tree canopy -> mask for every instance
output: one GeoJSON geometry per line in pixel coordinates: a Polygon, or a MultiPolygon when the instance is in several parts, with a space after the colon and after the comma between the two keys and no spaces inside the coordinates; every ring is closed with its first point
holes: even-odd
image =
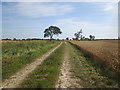
{"type": "Polygon", "coordinates": [[[62,33],[60,29],[61,28],[59,28],[55,26],[50,26],[49,28],[45,29],[44,33],[44,37],[50,37],[50,39],[53,39],[53,35],[58,35],[62,33]]]}
{"type": "Polygon", "coordinates": [[[89,34],[90,40],[94,40],[95,38],[95,36],[91,35],[90,36],[89,34]]]}
{"type": "Polygon", "coordinates": [[[74,35],[76,38],[77,41],[79,38],[82,38],[82,34],[81,36],[82,32],[82,28],[80,31],[74,34],[74,35]]]}

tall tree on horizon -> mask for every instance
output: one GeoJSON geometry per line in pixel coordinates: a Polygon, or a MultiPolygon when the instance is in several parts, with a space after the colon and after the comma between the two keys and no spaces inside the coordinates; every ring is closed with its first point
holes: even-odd
{"type": "Polygon", "coordinates": [[[53,35],[57,35],[62,34],[62,31],[60,30],[61,29],[56,26],[50,26],[49,28],[45,29],[44,34],[44,39],[46,37],[50,37],[50,40],[53,39],[53,35]]]}
{"type": "Polygon", "coordinates": [[[76,38],[76,40],[79,40],[79,38],[82,39],[82,34],[81,36],[82,32],[82,28],[80,31],[74,34],[74,35],[76,38]]]}

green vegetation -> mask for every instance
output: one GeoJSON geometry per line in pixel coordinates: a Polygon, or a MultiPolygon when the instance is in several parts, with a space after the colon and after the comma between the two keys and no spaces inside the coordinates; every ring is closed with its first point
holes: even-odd
{"type": "Polygon", "coordinates": [[[12,42],[3,42],[2,49],[3,55],[3,59],[2,66],[3,64],[2,71],[3,80],[9,77],[17,71],[22,68],[26,66],[26,64],[29,64],[30,63],[39,57],[44,54],[51,49],[56,46],[61,42],[57,41],[59,42],[55,41],[50,41],[52,42],[48,41],[16,41],[12,42]]]}
{"type": "Polygon", "coordinates": [[[93,60],[91,59],[86,55],[81,52],[80,51],[76,45],[70,43],[69,45],[72,49],[73,52],[71,52],[71,58],[72,62],[71,63],[73,68],[72,71],[76,74],[74,75],[81,79],[81,83],[79,84],[82,84],[83,87],[92,88],[116,88],[120,87],[116,79],[117,78],[117,74],[116,73],[100,64],[97,60],[93,60]]]}
{"type": "Polygon", "coordinates": [[[21,84],[19,87],[22,88],[20,87],[25,88],[54,88],[55,86],[55,84],[58,79],[59,74],[61,65],[62,63],[62,58],[64,54],[64,50],[62,49],[64,49],[64,45],[61,45],[63,46],[59,46],[61,47],[59,48],[54,52],[40,65],[31,73],[29,75],[21,84]]]}

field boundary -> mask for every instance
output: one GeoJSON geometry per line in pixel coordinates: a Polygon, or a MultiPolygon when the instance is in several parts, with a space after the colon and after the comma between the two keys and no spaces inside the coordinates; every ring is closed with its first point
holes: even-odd
{"type": "Polygon", "coordinates": [[[94,60],[91,58],[86,56],[84,52],[83,53],[80,49],[79,50],[77,46],[76,48],[76,45],[69,43],[74,51],[75,55],[74,57],[73,55],[74,60],[73,58],[73,70],[75,73],[76,77],[80,78],[82,81],[83,82],[79,84],[82,84],[83,87],[88,88],[118,88],[119,86],[118,81],[112,78],[112,77],[114,73],[112,73],[109,69],[105,68],[98,62],[96,61],[98,60],[94,60]],[[105,75],[108,74],[110,75],[105,75]]]}
{"type": "MultiPolygon", "coordinates": [[[[104,58],[101,58],[98,54],[95,54],[95,52],[91,52],[90,49],[89,50],[85,49],[85,47],[82,46],[82,45],[78,45],[75,43],[70,41],[69,43],[71,43],[77,46],[76,46],[78,49],[81,50],[86,56],[92,59],[97,60],[98,62],[101,63],[102,65],[106,66],[120,75],[120,65],[119,65],[120,63],[119,62],[117,64],[115,63],[114,64],[109,63],[110,61],[108,59],[110,59],[113,60],[111,58],[103,59],[107,57],[110,57],[110,56],[106,56],[104,55],[104,58]]],[[[106,52],[104,51],[103,52],[105,52],[104,54],[106,54],[106,52]]],[[[102,54],[99,54],[102,55],[102,54]]],[[[89,47],[89,48],[91,48],[89,47]]],[[[93,50],[94,51],[94,49],[93,50]]],[[[99,51],[98,52],[99,53],[99,51]]],[[[93,44],[94,45],[94,44],[93,44]]],[[[89,46],[89,45],[88,45],[89,46]]],[[[92,46],[93,47],[93,46],[92,46]]],[[[118,56],[117,56],[118,57],[118,56]]],[[[114,59],[114,58],[113,59],[114,59]]],[[[116,60],[115,60],[116,61],[116,60]]],[[[113,62],[113,61],[112,62],[113,62]]]]}
{"type": "Polygon", "coordinates": [[[28,76],[27,75],[33,71],[34,69],[35,71],[35,68],[39,65],[49,56],[57,49],[62,45],[62,41],[60,44],[51,50],[49,51],[45,54],[40,57],[42,58],[39,58],[30,64],[26,66],[26,67],[22,69],[18,72],[10,77],[10,78],[5,80],[2,84],[2,88],[14,88],[18,86],[22,81],[22,80],[26,79],[24,78],[28,76]]]}
{"type": "MultiPolygon", "coordinates": [[[[106,61],[101,60],[99,57],[86,50],[75,44],[71,42],[68,42],[71,44],[75,46],[76,46],[76,48],[82,52],[85,56],[86,57],[90,59],[91,61],[91,59],[95,62],[100,64],[98,65],[102,68],[107,70],[108,68],[108,71],[111,71],[115,73],[117,75],[114,77],[110,77],[119,81],[120,81],[119,74],[120,76],[120,73],[116,71],[116,70],[111,67],[109,66],[111,65],[107,65],[106,61]]],[[[109,76],[109,75],[108,74],[108,76],[109,76]]]]}

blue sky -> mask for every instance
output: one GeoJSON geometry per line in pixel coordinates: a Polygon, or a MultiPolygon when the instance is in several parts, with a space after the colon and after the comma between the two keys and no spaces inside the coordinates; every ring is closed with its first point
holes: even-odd
{"type": "Polygon", "coordinates": [[[2,5],[0,1],[0,39],[2,39],[2,5]]]}
{"type": "Polygon", "coordinates": [[[35,2],[2,2],[2,38],[43,38],[43,33],[46,28],[52,25],[58,26],[62,30],[63,34],[58,36],[54,36],[54,38],[59,38],[64,39],[67,37],[72,38],[74,37],[74,33],[78,31],[82,28],[83,30],[83,35],[87,37],[91,34],[94,35],[95,35],[96,38],[118,38],[118,30],[117,19],[118,21],[117,15],[118,17],[117,10],[117,3],[111,2],[112,3],[102,2],[77,2],[35,2]]]}

